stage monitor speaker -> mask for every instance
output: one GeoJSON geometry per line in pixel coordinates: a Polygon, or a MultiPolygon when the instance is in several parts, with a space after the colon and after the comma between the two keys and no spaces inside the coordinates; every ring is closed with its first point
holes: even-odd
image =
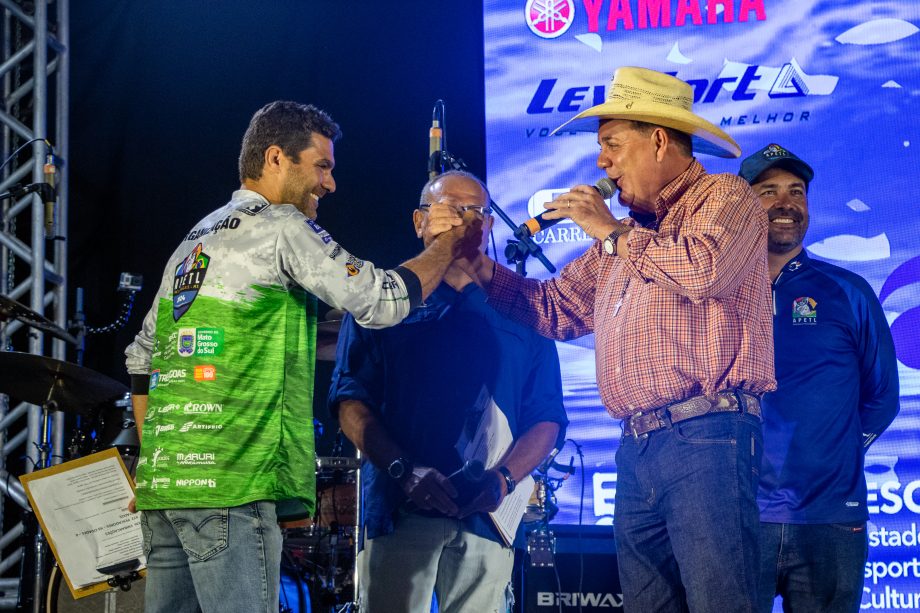
{"type": "Polygon", "coordinates": [[[552,566],[546,565],[545,556],[541,555],[539,565],[533,565],[530,553],[519,556],[514,575],[515,601],[514,611],[524,613],[607,613],[622,611],[622,597],[618,575],[618,567],[612,535],[605,539],[589,538],[580,539],[556,535],[552,566]]]}

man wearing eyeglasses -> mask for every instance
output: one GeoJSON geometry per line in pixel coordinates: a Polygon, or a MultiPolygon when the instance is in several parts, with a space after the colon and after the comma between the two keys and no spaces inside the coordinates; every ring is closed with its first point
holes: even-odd
{"type": "MultiPolygon", "coordinates": [[[[337,408],[342,429],[365,456],[362,477],[362,519],[363,551],[358,555],[359,601],[362,610],[395,612],[428,610],[434,592],[441,611],[503,611],[514,557],[487,515],[538,465],[561,436],[567,422],[563,408],[558,358],[554,343],[500,315],[487,304],[484,292],[454,265],[431,296],[399,325],[385,330],[365,330],[349,316],[342,325],[329,405],[337,408]],[[496,466],[488,469],[467,498],[446,478],[463,466],[458,440],[476,426],[478,409],[494,400],[514,437],[515,444],[496,466]]],[[[471,211],[482,217],[484,247],[492,224],[488,191],[479,179],[468,173],[449,171],[426,183],[413,219],[417,235],[428,245],[461,214],[471,211]]]]}

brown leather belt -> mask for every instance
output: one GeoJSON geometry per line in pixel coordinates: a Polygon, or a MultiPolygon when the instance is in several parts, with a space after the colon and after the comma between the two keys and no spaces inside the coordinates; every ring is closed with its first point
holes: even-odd
{"type": "Polygon", "coordinates": [[[761,418],[760,400],[757,396],[738,390],[724,390],[712,395],[701,395],[692,397],[686,400],[645,412],[640,411],[623,420],[623,432],[636,438],[649,433],[668,427],[672,424],[713,413],[724,412],[736,412],[747,413],[761,418]]]}

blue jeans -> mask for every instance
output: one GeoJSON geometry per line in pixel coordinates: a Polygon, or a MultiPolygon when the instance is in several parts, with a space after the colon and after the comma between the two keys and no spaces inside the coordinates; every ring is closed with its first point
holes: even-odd
{"type": "Polygon", "coordinates": [[[153,510],[142,512],[141,521],[148,572],[145,590],[145,612],[150,613],[277,613],[279,606],[281,535],[277,522],[274,502],[260,501],[230,508],[153,510]]]}
{"type": "Polygon", "coordinates": [[[842,524],[789,524],[761,523],[761,568],[759,610],[763,613],[770,613],[773,609],[775,595],[781,595],[785,612],[819,613],[858,612],[863,594],[864,571],[868,552],[866,522],[842,524]]]}
{"type": "Polygon", "coordinates": [[[743,413],[717,413],[687,420],[637,438],[624,434],[616,454],[617,482],[614,523],[620,578],[626,612],[753,613],[757,596],[759,512],[756,501],[763,438],[759,418],[743,413]]]}

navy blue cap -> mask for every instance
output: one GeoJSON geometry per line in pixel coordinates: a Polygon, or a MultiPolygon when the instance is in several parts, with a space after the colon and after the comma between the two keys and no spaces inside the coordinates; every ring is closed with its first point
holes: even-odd
{"type": "Polygon", "coordinates": [[[810,166],[790,151],[774,143],[765,147],[743,160],[738,174],[751,184],[754,184],[759,176],[768,169],[776,167],[786,170],[796,175],[808,184],[814,178],[814,171],[810,166]]]}

